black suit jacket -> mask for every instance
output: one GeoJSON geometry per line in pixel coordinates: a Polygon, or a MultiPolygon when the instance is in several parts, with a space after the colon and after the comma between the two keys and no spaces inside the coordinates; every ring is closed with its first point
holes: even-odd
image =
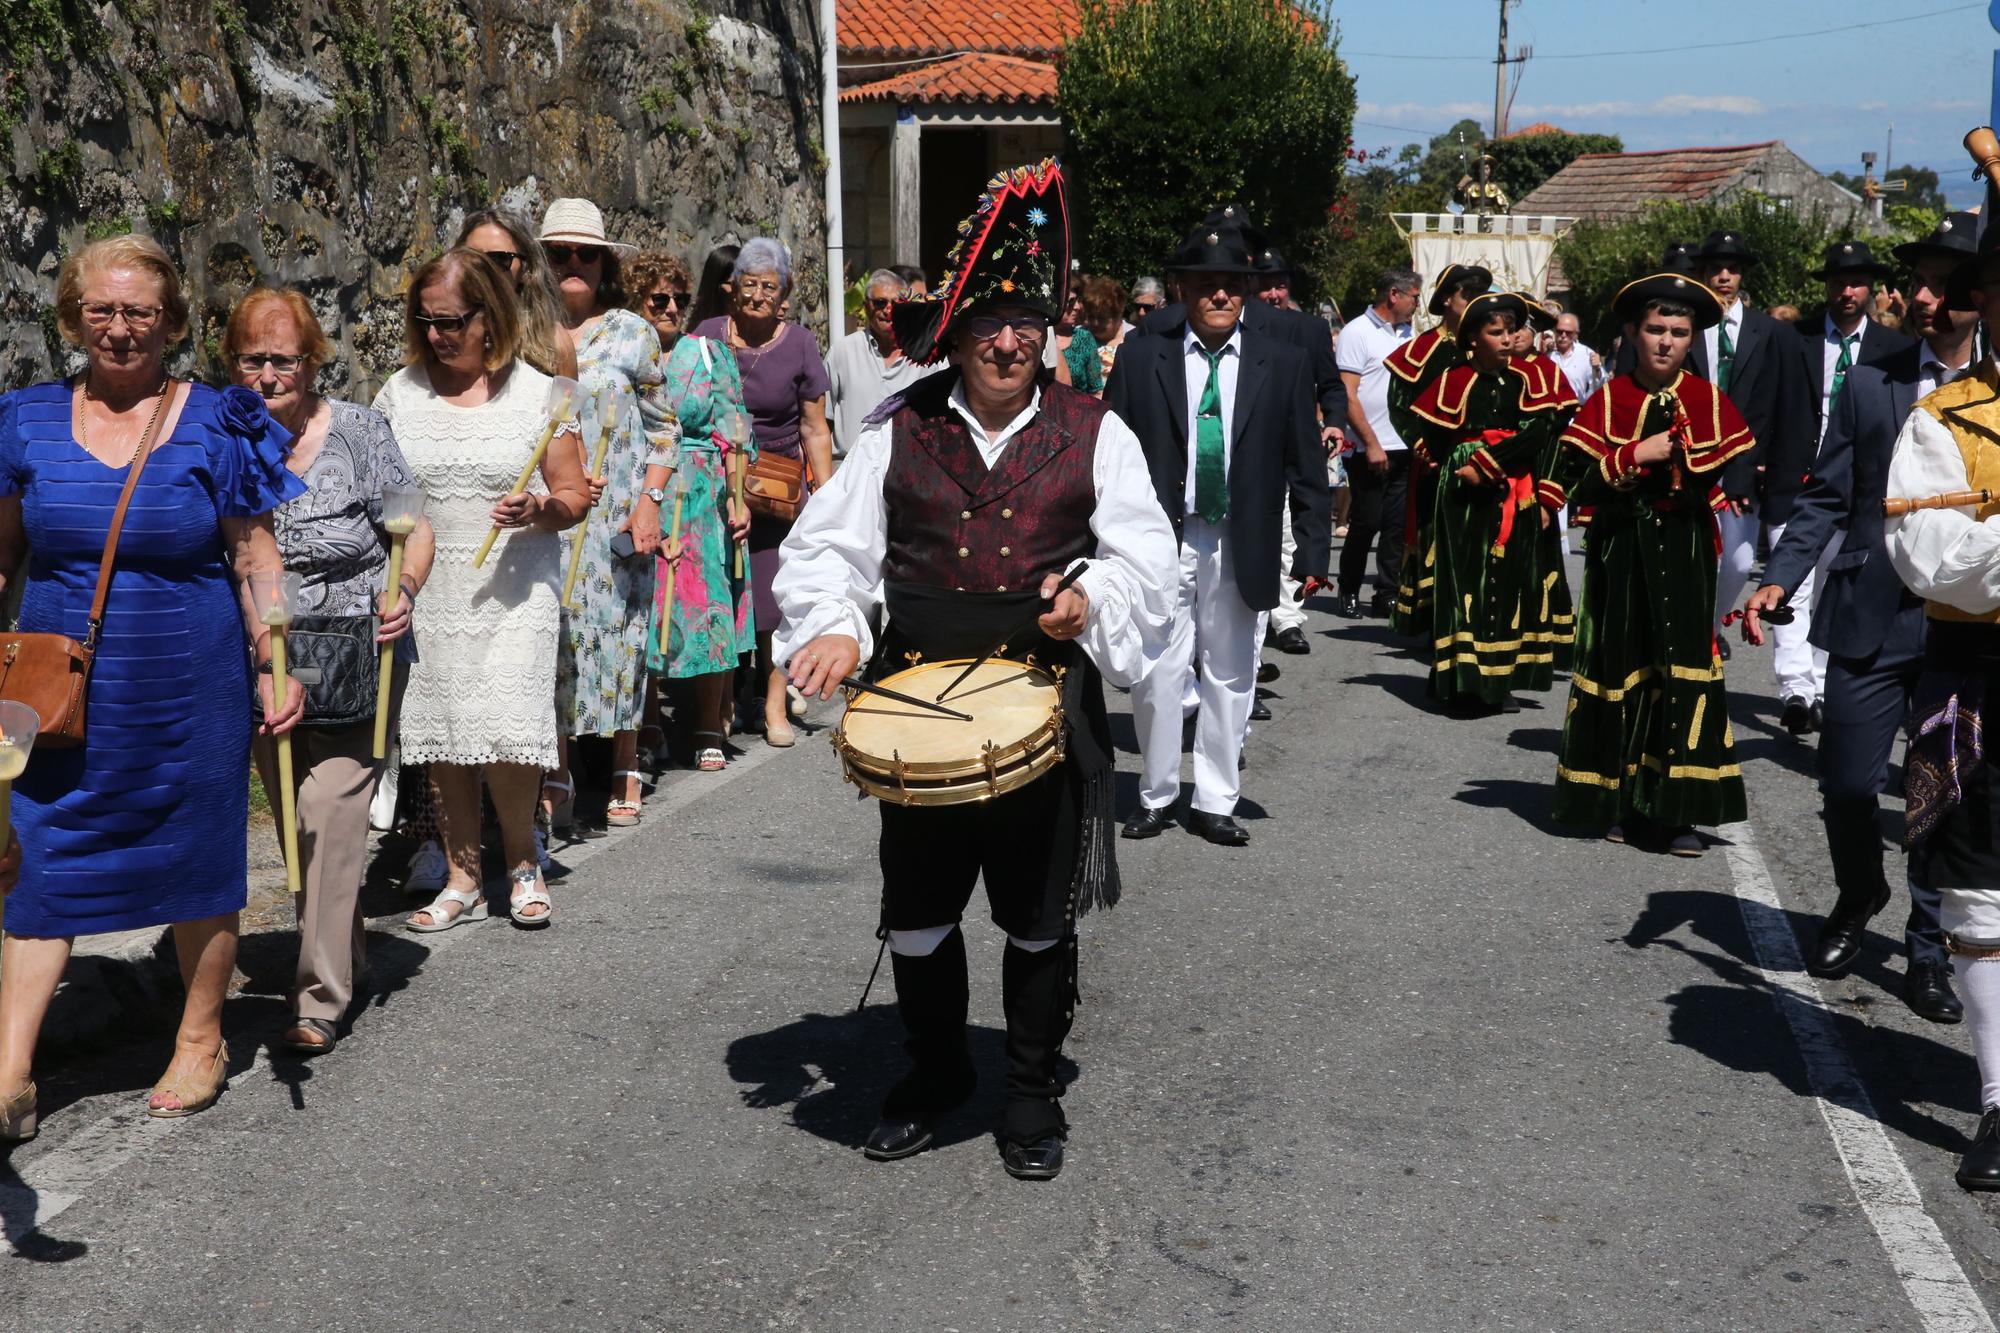
{"type": "MultiPolygon", "coordinates": [[[[1331,499],[1312,391],[1312,372],[1304,352],[1270,332],[1244,326],[1229,440],[1227,531],[1239,592],[1252,610],[1267,611],[1278,604],[1283,505],[1289,491],[1296,548],[1291,577],[1325,576],[1329,568],[1331,499]]],[[[1140,439],[1160,502],[1179,538],[1184,525],[1190,448],[1183,324],[1162,333],[1130,335],[1120,344],[1105,401],[1140,439]]]]}
{"type": "MultiPolygon", "coordinates": [[[[1817,417],[1802,379],[1797,332],[1761,310],[1746,307],[1731,363],[1730,383],[1726,393],[1744,418],[1757,444],[1725,466],[1720,482],[1725,494],[1733,500],[1753,499],[1762,492],[1760,469],[1768,476],[1773,456],[1802,475],[1811,462],[1817,442],[1817,417]]],[[[1695,336],[1686,367],[1713,382],[1705,332],[1695,336]]],[[[1763,516],[1767,522],[1784,522],[1797,487],[1793,486],[1779,501],[1783,513],[1774,517],[1767,507],[1763,516]]]]}
{"type": "Polygon", "coordinates": [[[1907,590],[1886,556],[1881,509],[1894,442],[1916,402],[1922,347],[1909,343],[1878,361],[1864,361],[1850,369],[1812,473],[1796,502],[1782,538],[1766,567],[1765,580],[1792,592],[1816,562],[1836,530],[1844,528],[1847,536],[1814,597],[1811,643],[1843,658],[1866,658],[1887,646],[1913,652],[1921,650],[1923,627],[1922,601],[1907,590]]]}
{"type": "MultiPolygon", "coordinates": [[[[1764,488],[1766,522],[1787,524],[1795,512],[1795,502],[1821,448],[1820,409],[1825,387],[1824,312],[1801,319],[1792,329],[1799,345],[1800,367],[1806,401],[1810,406],[1810,431],[1790,430],[1774,442],[1765,459],[1764,488]]],[[[1869,319],[1864,325],[1856,362],[1880,362],[1912,344],[1909,339],[1869,319]]]]}
{"type": "MultiPolygon", "coordinates": [[[[1242,318],[1244,327],[1273,333],[1301,348],[1311,360],[1314,396],[1325,425],[1348,428],[1348,404],[1345,386],[1338,369],[1331,327],[1325,319],[1300,311],[1278,308],[1253,297],[1246,301],[1242,318]]],[[[1136,326],[1138,332],[1164,335],[1186,323],[1185,305],[1173,302],[1151,313],[1136,326]]]]}

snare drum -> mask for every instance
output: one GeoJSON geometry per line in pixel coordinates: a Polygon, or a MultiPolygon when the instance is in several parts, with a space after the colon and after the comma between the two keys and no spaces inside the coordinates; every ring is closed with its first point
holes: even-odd
{"type": "MultiPolygon", "coordinates": [[[[972,717],[967,723],[877,695],[850,690],[845,715],[830,737],[843,765],[844,777],[869,794],[907,806],[942,806],[982,802],[1024,786],[1047,773],[1064,759],[1066,736],[1061,700],[1061,672],[998,657],[982,664],[942,702],[972,717]]],[[[934,699],[972,659],[922,664],[881,679],[881,685],[918,698],[934,699]]]]}

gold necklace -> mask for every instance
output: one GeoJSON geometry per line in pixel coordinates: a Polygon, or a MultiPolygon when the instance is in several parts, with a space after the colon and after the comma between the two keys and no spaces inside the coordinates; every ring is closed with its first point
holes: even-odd
{"type": "MultiPolygon", "coordinates": [[[[78,409],[78,443],[88,454],[88,417],[87,402],[94,400],[87,375],[82,382],[83,403],[78,409]]],[[[164,376],[155,396],[153,408],[141,440],[153,434],[164,405],[168,380],[164,376]]],[[[104,465],[121,467],[128,465],[136,454],[139,444],[135,440],[131,452],[122,463],[104,465]]]]}

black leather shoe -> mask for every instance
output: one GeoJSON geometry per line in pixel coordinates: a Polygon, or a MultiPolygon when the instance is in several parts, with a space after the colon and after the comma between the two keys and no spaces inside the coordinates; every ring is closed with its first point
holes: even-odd
{"type": "Polygon", "coordinates": [[[1004,1140],[1002,1144],[1003,1166],[1012,1177],[1023,1180],[1052,1180],[1060,1174],[1064,1163],[1064,1145],[1061,1136],[1051,1135],[1030,1144],[1021,1144],[1004,1140]]]}
{"type": "Polygon", "coordinates": [[[1358,595],[1354,593],[1342,593],[1336,603],[1335,614],[1344,619],[1359,619],[1362,615],[1358,595]]]}
{"type": "Polygon", "coordinates": [[[1858,955],[1869,919],[1888,905],[1889,893],[1886,886],[1876,899],[1860,904],[1837,902],[1823,926],[1816,942],[1806,958],[1807,971],[1817,977],[1832,979],[1844,975],[1858,955]]]}
{"type": "Polygon", "coordinates": [[[1810,705],[1809,712],[1812,728],[1816,732],[1824,731],[1824,707],[1823,700],[1816,700],[1810,705]]]}
{"type": "Polygon", "coordinates": [[[1290,626],[1278,633],[1273,644],[1281,651],[1288,654],[1297,655],[1309,654],[1311,650],[1309,642],[1302,628],[1295,626],[1290,626]]]}
{"type": "Polygon", "coordinates": [[[1151,808],[1142,806],[1126,820],[1120,836],[1129,839],[1139,839],[1157,836],[1173,823],[1171,807],[1151,808]]]}
{"type": "Polygon", "coordinates": [[[1272,682],[1278,679],[1281,673],[1277,664],[1270,662],[1264,662],[1259,664],[1256,675],[1256,683],[1265,684],[1272,682]]]}
{"type": "Polygon", "coordinates": [[[1188,814],[1188,827],[1190,831],[1217,845],[1230,846],[1248,845],[1249,833],[1227,815],[1217,815],[1191,809],[1188,814]]]}
{"type": "Polygon", "coordinates": [[[863,1146],[863,1155],[874,1161],[893,1161],[913,1156],[931,1145],[934,1140],[934,1126],[929,1118],[879,1120],[868,1134],[863,1146]]]}
{"type": "Polygon", "coordinates": [[[1385,618],[1389,616],[1393,607],[1393,595],[1379,592],[1371,597],[1368,608],[1371,615],[1385,618]]]}
{"type": "Polygon", "coordinates": [[[2000,1107],[1989,1107],[1984,1110],[1971,1146],[1964,1155],[1956,1172],[1956,1179],[1962,1188],[1973,1191],[2000,1191],[2000,1107]]]}
{"type": "Polygon", "coordinates": [[[1949,964],[1941,959],[1913,962],[1908,968],[1903,995],[1912,1011],[1929,1021],[1942,1024],[1957,1024],[1963,1019],[1964,1009],[1951,984],[1949,964]]]}
{"type": "Polygon", "coordinates": [[[1808,734],[1813,728],[1810,706],[1801,696],[1790,696],[1784,699],[1780,721],[1785,730],[1794,736],[1802,736],[1808,734]]]}
{"type": "Polygon", "coordinates": [[[1262,699],[1254,701],[1248,715],[1250,721],[1267,721],[1272,719],[1273,714],[1268,705],[1262,699]]]}
{"type": "Polygon", "coordinates": [[[1699,835],[1690,827],[1684,826],[1670,830],[1665,848],[1671,855],[1684,858],[1699,858],[1705,854],[1705,844],[1699,835]]]}

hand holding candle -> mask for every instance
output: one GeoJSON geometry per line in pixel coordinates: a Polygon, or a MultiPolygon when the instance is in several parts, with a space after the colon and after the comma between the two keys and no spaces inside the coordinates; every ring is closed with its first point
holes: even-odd
{"type": "MultiPolygon", "coordinates": [[[[419,522],[425,499],[421,486],[384,486],[382,497],[383,527],[391,536],[390,557],[380,612],[385,618],[393,613],[402,594],[400,584],[406,540],[419,522]]],[[[394,643],[383,643],[380,649],[373,752],[373,757],[378,760],[385,758],[394,651],[394,643]]]]}
{"type": "MultiPolygon", "coordinates": [[[[732,453],[728,469],[731,502],[734,512],[741,512],[744,502],[745,451],[751,440],[752,424],[749,415],[740,408],[730,408],[721,413],[718,423],[723,434],[732,442],[732,453]]],[[[731,543],[734,548],[734,576],[741,579],[745,573],[744,542],[738,538],[731,543]]]]}
{"type": "MultiPolygon", "coordinates": [[[[591,461],[589,476],[593,483],[593,509],[600,491],[595,483],[603,477],[609,447],[613,434],[616,397],[615,392],[605,391],[593,396],[599,427],[594,455],[591,461]]],[[[574,590],[580,573],[585,535],[590,525],[587,520],[577,526],[572,538],[571,560],[565,581],[562,602],[564,606],[573,606],[574,590]]]]}
{"type": "MultiPolygon", "coordinates": [[[[530,458],[509,493],[509,498],[524,494],[556,434],[576,421],[576,411],[580,390],[576,380],[566,377],[556,377],[551,385],[547,420],[530,458]]],[[[473,563],[475,568],[482,567],[501,531],[501,527],[496,523],[476,553],[473,563]]]]}
{"type": "MultiPolygon", "coordinates": [[[[273,698],[281,704],[289,696],[286,657],[286,635],[303,584],[298,574],[262,570],[250,576],[249,583],[256,619],[270,629],[273,698]]],[[[289,732],[276,736],[281,811],[280,819],[289,891],[299,894],[302,884],[297,845],[296,797],[293,785],[293,754],[289,732]]]]}
{"type": "Polygon", "coordinates": [[[4,852],[11,837],[11,783],[25,772],[40,725],[39,715],[31,706],[13,700],[0,700],[0,853],[4,852]]]}

